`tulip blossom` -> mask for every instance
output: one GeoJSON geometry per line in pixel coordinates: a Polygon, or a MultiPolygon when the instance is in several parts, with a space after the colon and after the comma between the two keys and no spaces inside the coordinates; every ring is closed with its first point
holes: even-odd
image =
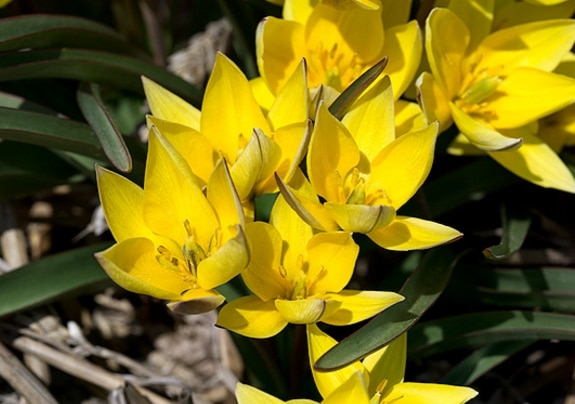
{"type": "Polygon", "coordinates": [[[230,164],[230,173],[242,201],[249,201],[253,196],[277,191],[273,175],[275,171],[291,177],[305,152],[308,127],[307,120],[307,93],[305,67],[301,60],[295,65],[292,73],[266,116],[257,104],[244,74],[224,54],[218,54],[205,93],[201,112],[178,97],[148,79],[143,80],[147,98],[152,114],[148,119],[150,126],[154,126],[173,144],[175,149],[185,158],[198,182],[206,184],[214,168],[222,157],[230,164]]]}
{"type": "Polygon", "coordinates": [[[109,227],[117,243],[105,251],[96,254],[97,260],[110,277],[119,285],[130,291],[144,294],[173,302],[169,305],[175,311],[193,314],[209,311],[222,304],[225,298],[214,289],[239,274],[249,261],[249,251],[243,228],[244,220],[240,202],[223,159],[217,164],[208,182],[207,196],[195,181],[194,176],[183,158],[162,135],[152,130],[150,134],[149,149],[143,189],[123,177],[100,167],[96,169],[100,197],[109,227]]]}
{"type": "Polygon", "coordinates": [[[280,181],[280,189],[293,208],[312,226],[323,231],[343,230],[365,234],[381,247],[394,250],[406,250],[428,248],[453,240],[461,236],[457,230],[429,221],[395,214],[415,193],[425,180],[430,170],[433,158],[437,128],[436,124],[396,137],[393,96],[389,78],[385,78],[359,98],[340,122],[322,105],[319,110],[307,157],[307,170],[310,181],[317,194],[325,200],[323,204],[316,198],[308,198],[280,181]]]}
{"type": "Polygon", "coordinates": [[[439,120],[444,130],[453,120],[461,132],[473,146],[488,153],[499,163],[517,175],[540,186],[575,192],[575,180],[564,164],[550,147],[538,137],[531,124],[575,102],[575,79],[552,72],[574,44],[575,36],[575,21],[567,19],[546,20],[517,25],[490,33],[493,13],[488,10],[479,14],[471,2],[450,2],[452,9],[436,8],[430,14],[426,23],[426,39],[425,46],[432,74],[425,72],[418,78],[421,105],[429,121],[439,120]]]}
{"type": "Polygon", "coordinates": [[[477,395],[476,391],[468,387],[429,383],[404,382],[404,376],[406,360],[406,333],[402,335],[388,345],[372,354],[368,355],[362,362],[355,362],[343,368],[332,371],[318,371],[314,369],[315,362],[325,353],[337,344],[335,340],[320,330],[317,325],[307,325],[309,360],[316,386],[323,397],[328,397],[351,377],[359,373],[366,381],[368,398],[370,396],[370,404],[409,404],[413,403],[424,404],[463,404],[477,395]]]}
{"type": "Polygon", "coordinates": [[[242,279],[254,294],[233,300],[221,309],[217,324],[241,335],[256,338],[268,338],[277,334],[289,323],[298,324],[311,324],[319,321],[334,325],[348,325],[367,319],[403,299],[401,295],[391,292],[344,290],[352,275],[359,249],[348,232],[337,231],[314,234],[311,227],[301,220],[282,198],[278,197],[271,214],[270,224],[260,221],[246,224],[246,233],[252,247],[252,258],[248,266],[242,273],[242,279]]]}
{"type": "MultiPolygon", "coordinates": [[[[272,95],[277,95],[302,57],[307,60],[309,67],[308,86],[313,89],[322,86],[326,99],[331,99],[347,87],[367,69],[387,55],[389,62],[385,71],[391,77],[397,98],[403,93],[415,75],[420,59],[422,47],[420,29],[415,21],[405,23],[409,12],[410,2],[400,2],[384,1],[382,5],[376,9],[369,9],[361,7],[336,7],[343,2],[321,2],[312,7],[309,1],[287,0],[284,6],[284,19],[269,17],[261,22],[256,33],[256,46],[258,67],[263,84],[257,82],[256,87],[263,91],[267,88],[272,95]]],[[[376,7],[377,1],[361,1],[365,4],[371,3],[376,7]]]]}
{"type": "MultiPolygon", "coordinates": [[[[359,373],[355,373],[345,382],[332,391],[333,392],[320,403],[323,404],[337,404],[349,402],[356,404],[371,404],[369,399],[363,379],[359,373]]],[[[252,404],[254,403],[263,404],[320,404],[315,401],[306,399],[296,399],[285,401],[279,399],[254,387],[240,383],[236,384],[236,397],[239,404],[252,404]]]]}

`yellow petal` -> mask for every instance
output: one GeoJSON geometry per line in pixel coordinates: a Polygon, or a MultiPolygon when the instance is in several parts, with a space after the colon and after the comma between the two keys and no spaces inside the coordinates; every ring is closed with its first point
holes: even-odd
{"type": "Polygon", "coordinates": [[[398,209],[413,196],[427,178],[432,165],[438,126],[436,122],[423,129],[403,135],[387,146],[376,158],[372,163],[372,171],[368,185],[368,195],[382,189],[393,208],[398,209]]]}
{"type": "Polygon", "coordinates": [[[525,66],[550,71],[557,66],[563,57],[571,48],[575,39],[575,21],[566,19],[540,21],[519,25],[497,31],[486,38],[478,47],[477,53],[483,55],[477,67],[477,71],[494,67],[498,67],[497,74],[504,77],[517,67],[525,66]]]}
{"type": "Polygon", "coordinates": [[[351,278],[359,251],[359,247],[353,240],[350,233],[344,232],[329,232],[327,233],[319,233],[313,236],[309,241],[307,245],[307,252],[309,263],[307,274],[308,279],[318,279],[315,283],[309,287],[308,293],[313,295],[325,292],[339,292],[346,286],[351,278]]]}
{"type": "Polygon", "coordinates": [[[315,5],[318,1],[302,0],[284,0],[283,14],[282,15],[285,20],[289,20],[296,21],[302,24],[305,24],[315,5]]]}
{"type": "Polygon", "coordinates": [[[397,137],[409,132],[422,129],[426,127],[427,123],[422,111],[418,104],[416,103],[403,100],[397,100],[395,103],[395,129],[397,137]]]}
{"type": "Polygon", "coordinates": [[[490,156],[510,171],[522,178],[537,185],[548,188],[554,188],[568,192],[575,193],[575,180],[570,171],[559,157],[549,146],[536,136],[528,133],[524,133],[524,141],[521,147],[515,150],[489,153],[490,156]]]}
{"type": "Polygon", "coordinates": [[[548,6],[560,4],[565,2],[568,0],[525,0],[526,2],[539,5],[543,5],[548,6]]]}
{"type": "Polygon", "coordinates": [[[144,221],[143,210],[143,191],[140,187],[123,177],[100,166],[96,165],[95,169],[99,195],[108,225],[116,241],[120,242],[126,239],[136,237],[155,238],[155,236],[147,226],[144,221]]]}
{"type": "Polygon", "coordinates": [[[474,50],[479,43],[481,41],[491,33],[494,15],[494,4],[495,0],[468,0],[466,1],[450,1],[449,6],[449,10],[455,13],[461,20],[469,30],[470,34],[470,41],[469,48],[474,50]]]}
{"type": "Polygon", "coordinates": [[[306,74],[306,65],[303,58],[285,84],[280,90],[268,114],[268,119],[271,123],[274,130],[294,123],[305,122],[308,118],[308,94],[306,74]]]}
{"type": "Polygon", "coordinates": [[[468,137],[472,144],[478,148],[485,151],[497,151],[515,148],[520,146],[522,138],[513,138],[505,136],[488,125],[475,119],[460,109],[455,104],[450,103],[453,119],[461,132],[468,137]]]}
{"type": "Polygon", "coordinates": [[[242,150],[237,159],[230,169],[231,175],[241,201],[251,198],[258,182],[270,176],[281,161],[282,153],[281,149],[275,141],[264,134],[259,128],[255,128],[245,148],[242,150]]]}
{"type": "Polygon", "coordinates": [[[123,241],[102,252],[95,254],[96,259],[113,281],[128,291],[149,295],[163,300],[181,300],[184,292],[192,287],[192,283],[185,281],[180,273],[159,264],[156,257],[158,254],[153,243],[149,240],[144,238],[132,238],[123,241]]]}
{"type": "Polygon", "coordinates": [[[386,12],[382,12],[382,17],[384,26],[386,29],[394,26],[400,24],[402,24],[408,21],[410,15],[412,4],[412,0],[405,0],[401,1],[393,0],[381,0],[381,9],[386,12]]]}
{"type": "Polygon", "coordinates": [[[216,325],[226,328],[229,330],[244,336],[254,338],[269,338],[278,334],[288,323],[275,307],[275,303],[273,300],[266,302],[261,301],[257,296],[245,296],[232,301],[224,306],[220,311],[216,325]]]}
{"type": "Polygon", "coordinates": [[[232,165],[235,161],[238,149],[245,147],[245,143],[250,137],[254,128],[259,128],[267,133],[271,132],[269,126],[251,91],[250,85],[241,70],[230,60],[219,52],[216,57],[216,61],[206,88],[202,109],[201,120],[201,131],[212,143],[215,149],[221,152],[232,165]]]}
{"type": "Polygon", "coordinates": [[[307,331],[308,351],[309,355],[310,365],[316,386],[323,398],[327,397],[346,381],[351,378],[354,373],[358,372],[362,373],[366,371],[358,360],[349,365],[337,370],[326,372],[315,371],[314,366],[315,362],[324,354],[338,343],[338,342],[322,331],[314,324],[311,324],[306,327],[307,331]]]}
{"type": "MultiPolygon", "coordinates": [[[[351,66],[352,61],[367,63],[374,62],[381,53],[382,45],[384,41],[384,31],[380,13],[358,8],[339,10],[326,4],[319,3],[315,7],[308,19],[305,32],[308,49],[315,51],[321,49],[328,52],[335,48],[338,54],[344,60],[343,65],[351,66]]],[[[308,60],[311,68],[312,61],[308,60]]]]}
{"type": "Polygon", "coordinates": [[[307,159],[308,176],[317,193],[328,201],[334,202],[345,203],[345,196],[340,190],[343,180],[350,170],[358,164],[360,157],[359,150],[352,136],[342,123],[337,120],[328,110],[325,104],[321,104],[313,133],[311,139],[307,159]]]}
{"type": "Polygon", "coordinates": [[[262,391],[254,387],[241,383],[237,383],[236,386],[235,394],[238,404],[252,404],[256,403],[265,404],[285,404],[285,402],[262,391]]]}
{"type": "Polygon", "coordinates": [[[483,156],[485,153],[473,145],[467,137],[460,132],[450,144],[447,150],[449,154],[458,156],[467,155],[483,156]]]}
{"type": "Polygon", "coordinates": [[[200,314],[209,312],[215,309],[225,302],[225,297],[215,290],[191,289],[184,293],[182,297],[183,300],[169,303],[168,306],[174,313],[188,315],[200,314]]]}
{"type": "Polygon", "coordinates": [[[198,277],[198,284],[204,289],[212,289],[224,284],[240,273],[249,264],[250,254],[247,239],[241,226],[236,225],[236,236],[228,240],[214,253],[200,262],[197,269],[198,277]]]}
{"type": "Polygon", "coordinates": [[[324,231],[335,231],[340,230],[339,226],[322,204],[318,201],[317,197],[312,198],[290,187],[283,182],[279,176],[276,176],[276,180],[281,194],[289,205],[298,215],[303,220],[312,227],[324,231]]]}
{"type": "Polygon", "coordinates": [[[182,156],[187,162],[196,177],[196,181],[201,186],[207,185],[208,180],[215,165],[219,158],[208,139],[202,134],[196,130],[177,123],[168,121],[152,116],[147,116],[148,127],[154,126],[173,146],[182,156]]]}
{"type": "Polygon", "coordinates": [[[280,270],[283,246],[283,241],[280,234],[274,227],[267,223],[261,222],[253,222],[246,225],[246,234],[252,247],[251,259],[247,268],[242,273],[242,277],[247,287],[263,301],[268,301],[276,298],[280,296],[285,296],[291,291],[291,284],[288,279],[280,275],[280,270]]]}
{"type": "Polygon", "coordinates": [[[394,386],[391,391],[384,398],[384,402],[392,402],[402,400],[414,404],[447,403],[459,404],[467,402],[478,394],[476,391],[468,387],[464,387],[429,383],[401,383],[394,386]]]}
{"type": "Polygon", "coordinates": [[[395,139],[394,112],[394,98],[390,80],[387,75],[371,87],[354,102],[350,109],[343,117],[342,122],[352,135],[359,149],[367,158],[371,162],[380,151],[389,143],[395,139]]]}
{"type": "Polygon", "coordinates": [[[556,0],[554,1],[562,3],[548,7],[541,7],[535,4],[529,4],[525,1],[519,2],[511,2],[500,8],[496,11],[494,26],[499,29],[535,21],[549,20],[563,18],[569,18],[575,11],[575,1],[556,0]]]}
{"type": "Polygon", "coordinates": [[[460,238],[462,234],[453,228],[433,222],[415,218],[398,216],[395,221],[388,226],[368,234],[373,241],[381,247],[391,250],[403,251],[419,249],[425,249],[440,245],[460,238]]]}
{"type": "Polygon", "coordinates": [[[250,87],[259,106],[265,111],[269,111],[275,100],[275,95],[269,90],[268,86],[263,77],[257,77],[249,80],[250,87]]]}
{"type": "Polygon", "coordinates": [[[292,209],[284,198],[280,195],[276,200],[272,208],[270,218],[270,222],[277,230],[283,241],[283,266],[286,272],[285,276],[291,281],[294,277],[299,275],[300,269],[299,267],[302,254],[306,251],[306,246],[313,233],[311,226],[307,223],[292,209]]]}
{"type": "Polygon", "coordinates": [[[272,94],[278,94],[280,88],[282,88],[292,73],[306,54],[304,34],[304,26],[297,22],[271,17],[267,17],[258,25],[256,33],[256,50],[258,69],[262,77],[266,82],[272,94]]]}
{"type": "Polygon", "coordinates": [[[422,48],[422,41],[421,32],[419,26],[415,20],[385,30],[385,42],[382,54],[389,56],[389,61],[385,69],[385,73],[390,77],[393,88],[394,98],[396,101],[402,95],[413,80],[421,60],[422,48]]]}
{"type": "Polygon", "coordinates": [[[256,195],[261,195],[267,193],[272,193],[277,192],[277,184],[273,174],[275,173],[289,183],[297,170],[299,169],[299,165],[307,152],[310,139],[313,128],[310,121],[285,126],[279,129],[273,134],[273,139],[281,149],[281,158],[279,164],[273,172],[262,172],[260,176],[263,179],[256,185],[255,190],[256,195]]]}
{"type": "Polygon", "coordinates": [[[370,318],[393,305],[404,300],[403,296],[393,292],[367,291],[345,290],[338,293],[332,293],[326,294],[326,298],[331,298],[338,301],[341,304],[338,310],[329,316],[323,317],[321,321],[331,325],[341,326],[353,324],[370,318]]]}
{"type": "Polygon", "coordinates": [[[439,84],[435,77],[427,72],[423,72],[416,81],[417,93],[418,101],[425,117],[428,123],[439,121],[439,132],[441,133],[450,127],[453,122],[448,98],[444,91],[439,84]]]}
{"type": "Polygon", "coordinates": [[[384,347],[366,357],[362,362],[370,374],[368,392],[379,391],[383,397],[397,384],[403,382],[406,364],[407,344],[407,333],[403,332],[400,336],[384,347]],[[379,384],[386,380],[384,389],[382,391],[379,384]]]}
{"type": "Polygon", "coordinates": [[[349,232],[362,233],[366,234],[380,228],[388,225],[395,217],[395,209],[390,206],[379,205],[371,206],[367,205],[345,204],[339,204],[328,202],[323,205],[327,211],[335,220],[342,229],[349,232]]]}
{"type": "Polygon", "coordinates": [[[275,301],[275,305],[277,309],[288,322],[294,324],[309,324],[314,323],[320,320],[324,314],[328,315],[334,311],[339,307],[339,302],[335,301],[327,301],[317,298],[305,298],[303,299],[294,300],[276,299],[275,301]]]}
{"type": "Polygon", "coordinates": [[[461,19],[448,9],[440,8],[435,8],[431,12],[426,22],[425,41],[426,54],[433,74],[445,93],[447,99],[451,99],[459,92],[462,80],[461,64],[466,54],[468,45],[470,40],[470,35],[469,31],[461,19]]]}
{"type": "Polygon", "coordinates": [[[142,80],[148,104],[153,115],[158,118],[180,124],[199,131],[200,129],[200,118],[201,114],[199,110],[179,97],[162,87],[146,77],[142,77],[142,80]]]}
{"type": "Polygon", "coordinates": [[[564,76],[530,68],[517,68],[506,77],[498,87],[497,92],[498,96],[489,103],[488,109],[494,112],[494,117],[489,119],[490,124],[499,129],[514,128],[527,124],[561,109],[575,102],[575,79],[564,76]]]}
{"type": "Polygon", "coordinates": [[[244,225],[245,222],[241,202],[237,193],[225,160],[220,160],[213,171],[210,177],[207,193],[207,199],[218,216],[220,228],[223,234],[222,241],[227,241],[231,237],[236,235],[236,225],[244,225]]]}
{"type": "Polygon", "coordinates": [[[217,218],[202,191],[194,181],[188,165],[178,152],[157,132],[151,130],[149,141],[149,151],[146,166],[144,189],[144,217],[147,224],[155,233],[171,239],[178,243],[182,243],[187,239],[188,234],[184,224],[187,219],[195,233],[196,240],[204,249],[208,246],[218,224],[217,218]]]}
{"type": "MultiPolygon", "coordinates": [[[[254,387],[240,383],[237,383],[235,393],[238,404],[255,404],[253,403],[262,404],[319,404],[315,401],[306,399],[294,399],[286,401],[281,400],[254,387]]],[[[271,2],[277,1],[275,0],[271,2]]]]}
{"type": "Polygon", "coordinates": [[[356,372],[347,380],[328,396],[321,404],[337,404],[347,402],[352,402],[356,404],[369,404],[370,400],[367,389],[365,385],[364,379],[360,373],[356,372]]]}

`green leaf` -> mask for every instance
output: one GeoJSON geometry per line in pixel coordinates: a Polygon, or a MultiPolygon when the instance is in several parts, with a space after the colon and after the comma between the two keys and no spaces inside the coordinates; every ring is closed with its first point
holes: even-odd
{"type": "Polygon", "coordinates": [[[316,362],[315,368],[322,370],[330,370],[342,367],[362,358],[384,346],[412,327],[415,323],[436,300],[445,288],[457,258],[449,246],[443,246],[428,252],[420,265],[408,279],[399,293],[405,297],[404,301],[395,305],[381,313],[360,329],[327,352],[316,362]]]}
{"type": "Polygon", "coordinates": [[[58,157],[50,150],[40,147],[3,139],[0,143],[0,198],[5,199],[24,196],[42,190],[46,190],[58,185],[81,181],[87,178],[80,174],[70,165],[58,157]]]}
{"type": "Polygon", "coordinates": [[[384,58],[366,71],[344,90],[328,108],[331,113],[340,120],[342,119],[345,113],[350,106],[364,91],[369,85],[379,77],[387,65],[388,61],[387,57],[384,58]]]}
{"type": "Polygon", "coordinates": [[[112,118],[106,109],[101,99],[98,85],[94,83],[83,83],[79,88],[77,94],[77,100],[83,114],[95,133],[105,154],[113,165],[119,170],[125,173],[131,171],[132,167],[132,160],[128,149],[123,139],[112,118]]]}
{"type": "Polygon", "coordinates": [[[502,221],[503,225],[501,242],[497,245],[484,249],[483,254],[490,259],[505,259],[520,249],[527,235],[531,222],[531,215],[527,209],[518,206],[510,207],[506,205],[502,205],[501,210],[502,221]]]}
{"type": "Polygon", "coordinates": [[[79,153],[97,159],[103,159],[104,155],[97,139],[87,124],[81,123],[49,115],[0,107],[0,138],[22,142],[57,149],[79,153]]]}
{"type": "Polygon", "coordinates": [[[141,80],[142,75],[148,77],[160,85],[187,100],[197,106],[201,104],[201,96],[198,90],[186,81],[160,67],[132,57],[101,51],[74,49],[49,49],[4,53],[0,59],[0,81],[43,78],[56,78],[73,79],[90,82],[105,83],[143,95],[141,80]]]}
{"type": "Polygon", "coordinates": [[[516,341],[503,341],[488,345],[478,349],[469,356],[455,366],[441,379],[441,383],[455,385],[468,385],[472,383],[480,377],[519,351],[533,344],[534,340],[518,340],[516,341]]]}
{"type": "Polygon", "coordinates": [[[434,354],[443,353],[451,350],[474,347],[504,341],[535,339],[545,340],[554,339],[569,341],[575,341],[575,322],[572,315],[527,311],[494,311],[468,314],[444,318],[421,323],[414,327],[408,334],[408,354],[410,358],[415,359],[434,354]]]}
{"type": "Polygon", "coordinates": [[[11,17],[0,20],[0,51],[9,51],[27,49],[63,47],[79,47],[85,49],[93,49],[108,50],[126,54],[144,54],[137,52],[133,46],[126,42],[124,38],[115,31],[106,26],[90,20],[76,17],[42,14],[11,17]]]}
{"type": "Polygon", "coordinates": [[[111,284],[109,278],[99,266],[93,256],[94,253],[109,247],[109,242],[77,249],[45,258],[15,270],[2,276],[0,283],[0,317],[11,314],[65,297],[76,295],[90,291],[102,289],[111,284]]]}
{"type": "MultiPolygon", "coordinates": [[[[419,191],[424,195],[428,212],[434,217],[447,213],[468,203],[477,201],[494,192],[504,189],[512,184],[519,182],[519,180],[488,157],[481,157],[465,165],[458,165],[452,169],[448,170],[443,174],[426,182],[419,191]]],[[[401,210],[401,215],[420,216],[419,210],[416,205],[416,198],[412,198],[401,210]]]]}
{"type": "Polygon", "coordinates": [[[479,268],[474,285],[478,291],[477,300],[484,303],[507,307],[528,308],[540,310],[550,310],[567,313],[575,313],[575,293],[572,288],[575,283],[575,272],[574,268],[541,267],[537,268],[523,268],[519,269],[507,268],[479,268]]]}

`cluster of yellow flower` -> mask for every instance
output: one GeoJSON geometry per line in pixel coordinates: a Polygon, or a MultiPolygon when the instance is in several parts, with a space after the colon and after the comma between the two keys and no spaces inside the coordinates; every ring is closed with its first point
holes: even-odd
{"type": "MultiPolygon", "coordinates": [[[[98,186],[106,217],[117,243],[96,257],[109,276],[125,289],[167,300],[173,311],[192,314],[216,309],[226,299],[215,289],[239,274],[253,294],[230,301],[219,312],[218,325],[250,338],[270,338],[290,324],[307,324],[310,364],[336,343],[314,324],[348,325],[368,319],[404,298],[393,292],[346,290],[359,252],[351,234],[364,233],[380,247],[392,250],[425,249],[457,239],[462,235],[448,226],[396,214],[426,180],[432,166],[436,137],[454,122],[461,133],[449,148],[453,153],[486,152],[511,172],[541,186],[575,192],[575,179],[555,152],[574,141],[575,60],[570,50],[575,39],[575,22],[569,18],[575,9],[575,1],[532,1],[456,0],[440,3],[427,15],[423,35],[417,21],[408,21],[412,1],[374,0],[284,0],[283,19],[269,17],[260,24],[256,36],[259,78],[249,81],[229,59],[219,53],[205,93],[201,111],[146,78],[143,83],[152,114],[148,118],[149,148],[143,189],[115,173],[97,167],[98,186]],[[348,102],[337,117],[330,109],[335,99],[366,70],[387,56],[386,74],[348,102]],[[268,223],[254,220],[254,197],[280,191],[268,223]],[[405,101],[411,92],[418,102],[405,101]],[[530,3],[560,3],[547,7],[530,3]],[[305,175],[300,166],[305,157],[305,175]]],[[[410,403],[463,403],[477,394],[467,387],[402,382],[405,364],[405,335],[359,363],[331,372],[312,372],[324,402],[390,403],[402,399],[410,403]]],[[[250,386],[238,384],[237,396],[240,403],[283,402],[250,386]]]]}

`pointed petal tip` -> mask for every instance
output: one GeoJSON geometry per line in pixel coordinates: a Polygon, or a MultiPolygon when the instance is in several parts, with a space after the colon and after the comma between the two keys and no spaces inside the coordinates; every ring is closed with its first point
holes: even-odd
{"type": "Polygon", "coordinates": [[[217,294],[210,296],[205,296],[198,298],[194,298],[190,300],[173,302],[167,304],[168,308],[173,312],[177,314],[188,315],[202,314],[214,310],[226,301],[224,296],[217,294]]]}

